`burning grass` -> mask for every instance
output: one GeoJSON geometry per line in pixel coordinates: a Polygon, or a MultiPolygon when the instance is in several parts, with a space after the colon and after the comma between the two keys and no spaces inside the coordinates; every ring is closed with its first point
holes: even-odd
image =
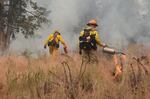
{"type": "MultiPolygon", "coordinates": [[[[108,57],[104,54],[100,53],[97,55],[91,57],[97,57],[95,63],[94,61],[88,62],[89,58],[87,60],[82,58],[78,54],[72,53],[73,54],[68,56],[66,55],[60,55],[58,59],[60,61],[52,62],[49,57],[42,56],[37,59],[34,59],[30,57],[24,56],[26,55],[20,56],[15,56],[1,57],[0,62],[0,72],[1,70],[0,79],[0,98],[3,99],[61,99],[149,99],[150,95],[150,80],[149,67],[150,63],[149,62],[150,55],[143,56],[142,54],[138,56],[133,55],[129,54],[127,56],[128,61],[124,67],[122,75],[118,76],[118,78],[114,80],[114,75],[111,74],[115,68],[113,61],[113,57],[108,57]]],[[[128,53],[132,53],[131,49],[128,53]]]]}

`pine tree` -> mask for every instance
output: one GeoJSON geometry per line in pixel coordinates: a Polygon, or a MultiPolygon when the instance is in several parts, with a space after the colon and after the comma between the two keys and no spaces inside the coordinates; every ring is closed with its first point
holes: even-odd
{"type": "Polygon", "coordinates": [[[41,7],[40,8],[34,0],[1,0],[0,3],[0,50],[3,50],[8,48],[10,43],[10,39],[12,38],[15,39],[15,35],[18,33],[22,33],[26,39],[27,38],[30,36],[34,35],[35,30],[36,30],[41,27],[42,24],[48,22],[47,15],[51,12],[46,10],[48,9],[41,7]]]}

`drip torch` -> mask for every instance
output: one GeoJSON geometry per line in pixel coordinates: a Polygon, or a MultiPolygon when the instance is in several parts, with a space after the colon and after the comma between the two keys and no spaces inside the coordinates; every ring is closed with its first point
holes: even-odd
{"type": "Polygon", "coordinates": [[[113,54],[121,54],[125,55],[125,53],[116,51],[115,49],[108,47],[104,47],[103,50],[104,53],[113,54]]]}

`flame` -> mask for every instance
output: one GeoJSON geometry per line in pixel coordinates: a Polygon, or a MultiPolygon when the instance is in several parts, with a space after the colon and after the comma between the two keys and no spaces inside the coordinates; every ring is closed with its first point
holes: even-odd
{"type": "Polygon", "coordinates": [[[117,65],[118,63],[118,58],[116,54],[115,53],[113,58],[114,60],[114,64],[117,65]]]}
{"type": "Polygon", "coordinates": [[[115,54],[113,58],[114,59],[115,71],[115,79],[118,75],[122,74],[123,70],[122,72],[123,66],[121,65],[125,65],[126,59],[126,55],[117,56],[117,54],[115,54]],[[122,64],[119,63],[124,63],[122,64]],[[122,60],[119,60],[120,59],[122,60]]]}

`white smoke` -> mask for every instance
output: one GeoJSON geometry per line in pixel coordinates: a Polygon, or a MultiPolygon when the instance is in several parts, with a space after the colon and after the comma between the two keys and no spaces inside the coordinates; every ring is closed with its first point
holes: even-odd
{"type": "MultiPolygon", "coordinates": [[[[137,41],[142,40],[139,38],[143,37],[144,39],[146,35],[150,37],[150,29],[147,28],[150,26],[148,22],[150,20],[149,15],[150,15],[149,12],[148,4],[149,6],[149,1],[143,0],[108,0],[110,2],[106,2],[108,1],[106,0],[98,0],[101,1],[99,5],[102,5],[100,6],[99,7],[99,13],[98,15],[101,21],[102,27],[102,32],[104,36],[104,40],[108,43],[114,46],[119,47],[125,46],[133,40],[136,42],[137,41]]],[[[147,43],[147,40],[146,41],[147,43]]]]}
{"type": "Polygon", "coordinates": [[[103,42],[112,46],[119,48],[121,48],[125,46],[134,41],[138,43],[143,43],[149,45],[150,39],[150,1],[148,0],[37,0],[39,4],[47,8],[47,9],[52,11],[49,16],[49,19],[52,21],[51,26],[44,28],[40,29],[39,33],[41,34],[42,38],[38,39],[37,41],[35,40],[34,46],[38,46],[35,48],[39,49],[43,49],[43,42],[46,37],[56,29],[59,29],[62,35],[65,39],[70,48],[74,49],[77,45],[79,33],[84,27],[89,20],[94,18],[98,21],[99,27],[98,29],[100,33],[100,36],[103,42]]]}

